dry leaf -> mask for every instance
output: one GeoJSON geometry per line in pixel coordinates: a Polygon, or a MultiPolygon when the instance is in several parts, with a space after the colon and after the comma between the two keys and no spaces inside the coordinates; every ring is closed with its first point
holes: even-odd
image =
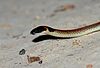
{"type": "Polygon", "coordinates": [[[35,56],[31,57],[30,58],[27,54],[28,63],[37,62],[35,61],[40,61],[40,57],[35,56]]]}

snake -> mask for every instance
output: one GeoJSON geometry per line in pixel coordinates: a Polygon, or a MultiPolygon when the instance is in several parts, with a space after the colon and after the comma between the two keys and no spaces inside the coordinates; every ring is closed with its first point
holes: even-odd
{"type": "Polygon", "coordinates": [[[30,34],[35,35],[37,33],[44,33],[44,34],[56,37],[65,38],[73,38],[82,36],[94,33],[95,32],[100,31],[100,22],[96,22],[96,23],[89,25],[84,26],[82,27],[71,29],[65,30],[61,29],[57,29],[47,26],[39,26],[31,30],[30,34]]]}

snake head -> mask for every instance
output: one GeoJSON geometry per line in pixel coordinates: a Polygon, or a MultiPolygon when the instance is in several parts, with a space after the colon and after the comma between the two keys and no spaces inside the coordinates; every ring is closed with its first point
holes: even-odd
{"type": "Polygon", "coordinates": [[[52,28],[47,26],[39,26],[35,28],[29,33],[35,35],[36,33],[40,33],[46,31],[53,32],[55,29],[52,28]]]}
{"type": "Polygon", "coordinates": [[[37,33],[40,33],[47,30],[47,27],[45,26],[39,26],[35,28],[30,32],[30,34],[34,34],[33,35],[37,33]]]}

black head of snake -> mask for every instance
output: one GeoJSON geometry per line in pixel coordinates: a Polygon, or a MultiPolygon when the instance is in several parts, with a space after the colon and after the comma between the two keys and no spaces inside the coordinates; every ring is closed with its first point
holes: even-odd
{"type": "Polygon", "coordinates": [[[35,28],[30,32],[30,34],[34,34],[33,35],[37,33],[40,33],[45,31],[54,32],[56,30],[52,28],[47,26],[39,26],[35,28]]]}

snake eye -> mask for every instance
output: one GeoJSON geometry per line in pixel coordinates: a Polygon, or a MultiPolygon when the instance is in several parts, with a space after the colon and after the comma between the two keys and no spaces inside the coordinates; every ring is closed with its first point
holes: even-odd
{"type": "Polygon", "coordinates": [[[50,27],[48,27],[48,29],[50,32],[54,32],[56,30],[50,27]]]}
{"type": "Polygon", "coordinates": [[[35,28],[29,33],[34,35],[36,33],[40,33],[44,31],[46,31],[46,27],[44,26],[39,26],[35,28]]]}

